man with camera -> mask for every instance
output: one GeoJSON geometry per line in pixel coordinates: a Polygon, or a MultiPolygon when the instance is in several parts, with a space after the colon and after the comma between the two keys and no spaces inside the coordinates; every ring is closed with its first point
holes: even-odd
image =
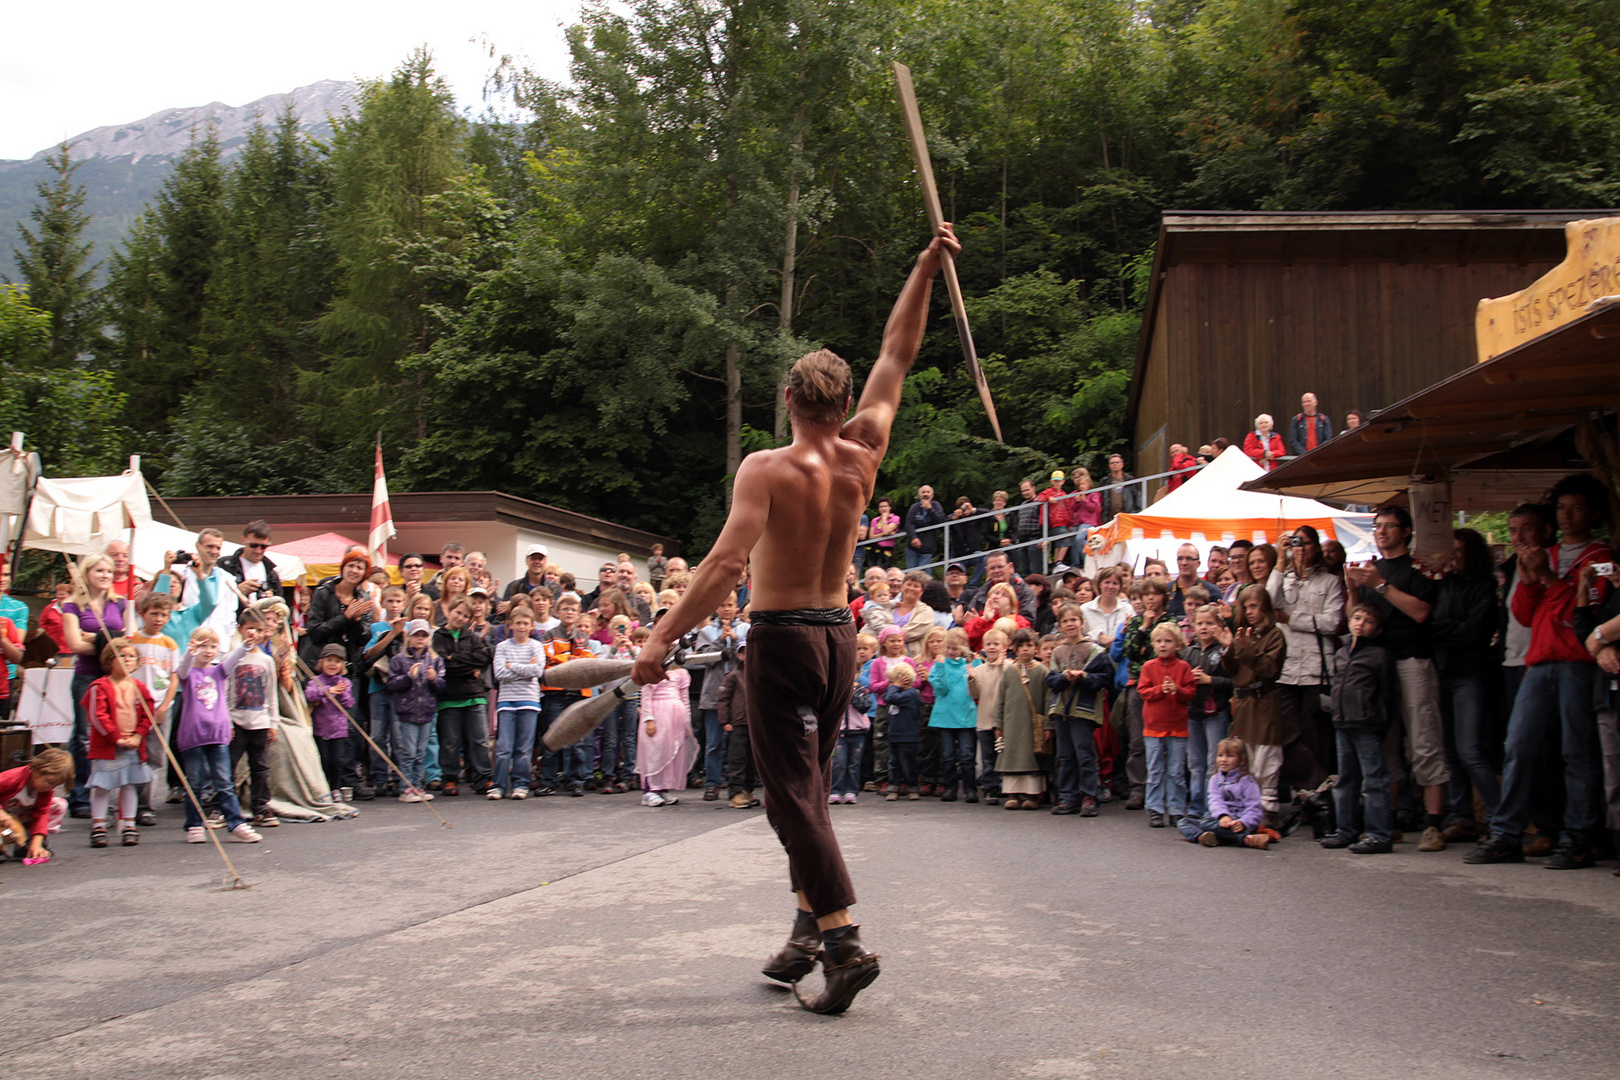
{"type": "Polygon", "coordinates": [[[1436,583],[1414,565],[1409,549],[1413,521],[1405,507],[1391,504],[1380,509],[1374,517],[1374,539],[1381,557],[1371,564],[1345,568],[1344,580],[1354,599],[1377,608],[1384,619],[1380,641],[1395,659],[1412,781],[1424,791],[1425,827],[1417,850],[1424,852],[1442,851],[1446,847],[1442,834],[1450,770],[1445,753],[1443,723],[1439,703],[1439,680],[1428,623],[1436,590],[1436,583]]]}
{"type": "Polygon", "coordinates": [[[982,553],[986,546],[990,518],[975,517],[979,512],[968,497],[964,495],[957,498],[949,527],[949,553],[954,563],[959,562],[970,571],[971,584],[977,584],[982,575],[983,559],[982,553]]]}
{"type": "Polygon", "coordinates": [[[219,563],[225,539],[219,529],[207,528],[199,532],[195,553],[166,551],[163,570],[154,588],[165,589],[174,597],[176,606],[165,633],[178,641],[189,640],[191,633],[201,626],[209,626],[219,634],[221,643],[230,641],[236,630],[237,595],[232,588],[236,580],[219,563]]]}

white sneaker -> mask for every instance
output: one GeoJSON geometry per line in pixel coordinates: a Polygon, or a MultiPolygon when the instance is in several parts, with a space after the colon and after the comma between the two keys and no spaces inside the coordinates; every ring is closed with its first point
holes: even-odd
{"type": "Polygon", "coordinates": [[[420,795],[413,789],[407,789],[398,796],[398,801],[405,803],[415,803],[423,801],[420,795]]]}
{"type": "Polygon", "coordinates": [[[529,797],[529,790],[526,788],[518,787],[513,789],[510,799],[518,801],[525,800],[529,797]]]}
{"type": "Polygon", "coordinates": [[[843,797],[843,802],[846,804],[855,804],[857,801],[857,795],[854,793],[846,793],[843,797]]]}
{"type": "Polygon", "coordinates": [[[245,843],[259,843],[263,837],[245,821],[229,831],[228,837],[232,842],[245,843]]]}
{"type": "Polygon", "coordinates": [[[649,807],[657,807],[665,804],[664,798],[654,791],[648,791],[643,796],[642,800],[642,805],[649,807]]]}
{"type": "Polygon", "coordinates": [[[186,834],[186,843],[207,843],[207,830],[202,826],[187,827],[186,834]]]}
{"type": "Polygon", "coordinates": [[[840,794],[834,793],[829,795],[828,800],[828,805],[835,805],[840,804],[842,800],[840,794]]]}
{"type": "Polygon", "coordinates": [[[435,794],[419,787],[417,793],[421,802],[433,801],[436,797],[435,794]]]}
{"type": "Polygon", "coordinates": [[[661,805],[669,806],[679,803],[679,797],[669,792],[665,792],[660,795],[662,800],[661,805]]]}
{"type": "Polygon", "coordinates": [[[486,798],[491,801],[498,801],[502,799],[502,793],[500,788],[491,787],[486,794],[486,798]]]}

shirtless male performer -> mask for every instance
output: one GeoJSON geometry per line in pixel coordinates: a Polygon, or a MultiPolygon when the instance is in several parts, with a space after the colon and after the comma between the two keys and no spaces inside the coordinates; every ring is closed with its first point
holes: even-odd
{"type": "Polygon", "coordinates": [[[738,467],[729,519],[680,602],[656,623],[632,675],[641,686],[664,679],[662,660],[683,634],[707,617],[733,588],[746,563],[752,570],[751,626],[745,680],[753,755],[764,787],[766,815],[786,850],[797,909],[789,940],[763,971],[770,978],[796,984],[822,960],[826,988],[802,1006],[818,1013],[839,1014],[879,975],[879,956],[864,949],[848,909],[857,899],[828,814],[829,767],[857,672],[854,625],[847,603],[845,577],[856,540],[860,514],[871,498],[907,373],[917,355],[926,323],[931,287],[944,251],[961,250],[947,222],[918,258],[885,326],[881,349],[852,418],[845,422],[853,391],[849,364],[826,349],[803,356],[792,368],[785,399],[793,426],[793,441],[788,447],[752,453],[738,467]]]}

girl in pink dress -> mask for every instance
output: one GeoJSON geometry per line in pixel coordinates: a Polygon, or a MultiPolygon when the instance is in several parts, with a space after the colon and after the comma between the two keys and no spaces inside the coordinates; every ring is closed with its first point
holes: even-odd
{"type": "Polygon", "coordinates": [[[642,687],[640,725],[636,758],[636,769],[643,779],[644,795],[642,803],[647,806],[673,805],[679,801],[674,792],[684,787],[697,747],[691,729],[689,702],[690,675],[684,668],[676,667],[663,681],[642,687]]]}

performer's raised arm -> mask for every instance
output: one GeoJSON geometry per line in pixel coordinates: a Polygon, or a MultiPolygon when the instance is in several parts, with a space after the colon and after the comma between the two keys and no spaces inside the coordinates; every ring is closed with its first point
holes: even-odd
{"type": "Polygon", "coordinates": [[[950,223],[942,223],[937,235],[919,255],[886,323],[878,359],[869,373],[854,416],[844,425],[843,437],[869,446],[881,457],[886,451],[892,422],[900,404],[903,382],[917,356],[925,329],[933,280],[940,270],[942,251],[948,250],[953,256],[961,250],[950,223]]]}

